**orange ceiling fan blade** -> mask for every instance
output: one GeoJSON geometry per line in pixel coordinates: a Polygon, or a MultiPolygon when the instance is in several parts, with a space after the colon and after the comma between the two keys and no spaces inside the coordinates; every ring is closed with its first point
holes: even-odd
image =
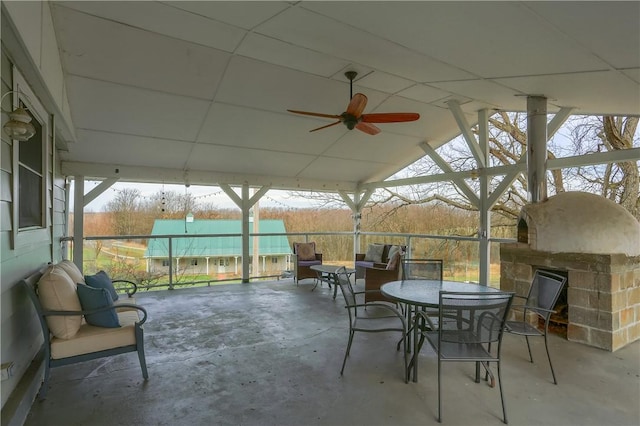
{"type": "Polygon", "coordinates": [[[385,123],[404,122],[417,121],[421,116],[417,113],[372,113],[370,114],[363,114],[361,118],[362,118],[362,122],[369,123],[385,123]]]}
{"type": "Polygon", "coordinates": [[[340,115],[319,113],[304,111],[296,110],[292,110],[288,109],[289,112],[299,114],[318,117],[327,118],[339,119],[341,117],[340,115]]]}
{"type": "Polygon", "coordinates": [[[381,132],[381,129],[372,124],[363,122],[359,122],[355,127],[357,129],[361,131],[370,135],[375,135],[381,132]]]}
{"type": "Polygon", "coordinates": [[[367,98],[364,94],[360,93],[356,93],[352,98],[347,108],[346,113],[355,117],[358,118],[362,115],[367,103],[367,98]]]}
{"type": "Polygon", "coordinates": [[[341,123],[340,119],[339,121],[333,123],[317,128],[310,130],[310,132],[312,132],[323,129],[334,126],[341,123]]]}

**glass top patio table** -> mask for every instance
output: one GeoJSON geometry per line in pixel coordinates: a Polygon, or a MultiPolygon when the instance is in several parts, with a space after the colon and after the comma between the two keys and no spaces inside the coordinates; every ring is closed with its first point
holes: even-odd
{"type": "Polygon", "coordinates": [[[439,304],[439,295],[440,291],[460,292],[498,292],[501,290],[490,287],[477,284],[450,281],[430,280],[403,280],[401,281],[392,281],[381,286],[381,291],[383,295],[392,300],[412,305],[425,307],[438,308],[439,304]]]}
{"type": "MultiPolygon", "coordinates": [[[[334,281],[334,277],[336,270],[340,268],[340,266],[332,265],[322,264],[320,265],[314,265],[310,266],[310,269],[316,271],[318,277],[316,283],[313,288],[312,291],[317,287],[318,282],[326,282],[330,289],[334,281]]],[[[356,272],[354,268],[345,268],[348,275],[352,275],[356,272]]],[[[334,286],[333,299],[335,299],[337,294],[337,286],[334,286]]]]}

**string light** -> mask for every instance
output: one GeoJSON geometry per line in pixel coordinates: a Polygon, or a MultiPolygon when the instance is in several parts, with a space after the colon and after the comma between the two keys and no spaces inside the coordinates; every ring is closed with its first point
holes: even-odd
{"type": "MultiPolygon", "coordinates": [[[[226,195],[222,189],[214,192],[198,195],[193,195],[186,191],[185,192],[185,197],[190,197],[194,202],[194,206],[197,201],[203,201],[211,197],[216,197],[222,195],[226,195]]],[[[295,210],[297,207],[285,203],[266,194],[263,198],[268,200],[277,207],[289,210],[295,210]]],[[[160,192],[161,198],[161,207],[162,213],[166,211],[167,198],[164,183],[160,192]]],[[[139,199],[151,201],[157,200],[157,195],[144,195],[140,194],[139,199]]],[[[124,192],[125,190],[111,187],[111,190],[119,194],[124,192]]]]}
{"type": "Polygon", "coordinates": [[[163,182],[162,190],[161,207],[161,211],[164,212],[165,212],[166,203],[165,190],[164,184],[163,182]]]}

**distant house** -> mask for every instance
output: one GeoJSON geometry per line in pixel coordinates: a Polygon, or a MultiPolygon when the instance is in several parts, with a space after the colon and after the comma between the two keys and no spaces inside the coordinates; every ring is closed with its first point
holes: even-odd
{"type": "MultiPolygon", "coordinates": [[[[184,235],[184,237],[174,237],[171,242],[173,259],[172,265],[174,273],[214,275],[242,275],[242,244],[241,239],[242,225],[240,220],[194,220],[189,215],[187,219],[171,220],[160,219],[155,220],[151,235],[184,235]],[[216,235],[204,237],[192,237],[196,235],[216,235]],[[228,237],[223,235],[234,235],[228,237]]],[[[278,274],[282,271],[290,269],[292,251],[286,235],[251,237],[249,241],[249,252],[253,269],[254,240],[258,238],[258,269],[257,274],[266,275],[278,274]]],[[[147,272],[169,273],[169,238],[151,238],[144,256],[147,260],[147,272]]],[[[283,220],[259,220],[258,232],[265,234],[286,233],[283,220]]]]}

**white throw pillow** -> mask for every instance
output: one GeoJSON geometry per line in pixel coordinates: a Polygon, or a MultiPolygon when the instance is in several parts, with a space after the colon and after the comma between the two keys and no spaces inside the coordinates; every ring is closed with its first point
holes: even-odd
{"type": "Polygon", "coordinates": [[[388,257],[387,257],[389,261],[392,261],[395,255],[396,254],[400,252],[400,246],[398,245],[392,245],[389,250],[388,255],[388,257]]]}

